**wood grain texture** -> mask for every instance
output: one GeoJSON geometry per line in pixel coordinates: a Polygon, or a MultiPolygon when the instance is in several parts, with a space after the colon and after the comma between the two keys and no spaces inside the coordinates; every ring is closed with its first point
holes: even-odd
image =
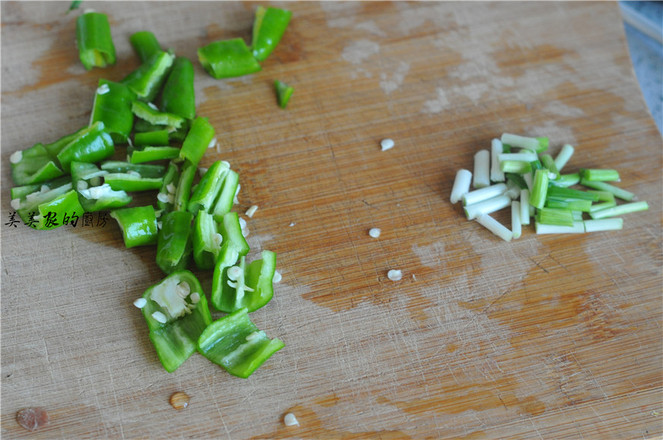
{"type": "MultiPolygon", "coordinates": [[[[2,413],[2,438],[309,438],[342,439],[466,438],[645,439],[663,436],[661,305],[661,137],[648,113],[631,67],[616,3],[302,3],[287,3],[295,14],[283,41],[258,73],[242,79],[214,80],[195,61],[198,114],[209,118],[219,134],[222,154],[210,150],[202,161],[228,160],[241,176],[240,214],[255,203],[260,208],[249,222],[251,251],[275,250],[284,280],[276,286],[274,300],[251,316],[258,327],[287,344],[248,380],[234,378],[196,354],[171,375],[163,370],[148,339],[146,325],[131,301],[162,277],[154,261],[154,248],[125,249],[116,224],[41,232],[1,225],[2,241],[2,413]],[[569,167],[617,168],[622,177],[621,185],[650,203],[650,211],[626,217],[623,231],[572,236],[537,236],[527,227],[519,240],[506,244],[463,216],[448,200],[456,169],[471,166],[473,154],[505,131],[550,137],[553,155],[565,142],[577,146],[569,167]],[[47,428],[30,434],[15,423],[16,410],[35,405],[48,409],[51,422],[47,428]],[[277,108],[271,83],[277,78],[296,87],[287,111],[277,108]],[[192,396],[188,409],[176,412],[167,401],[176,390],[192,396]],[[403,280],[391,283],[385,276],[392,267],[403,270],[403,280]],[[292,410],[301,426],[285,427],[281,418],[292,410]],[[394,149],[381,153],[379,141],[386,136],[396,140],[394,149]],[[383,229],[378,240],[367,236],[371,226],[383,229]]],[[[249,37],[256,3],[206,2],[93,3],[94,9],[109,14],[118,56],[117,66],[85,72],[74,48],[74,13],[64,14],[70,2],[2,2],[2,216],[9,217],[9,154],[38,142],[50,142],[86,124],[98,78],[118,80],[138,65],[127,39],[133,31],[152,30],[163,45],[196,61],[196,48],[218,38],[249,37]]],[[[212,273],[198,272],[205,289],[209,289],[212,273]]]]}

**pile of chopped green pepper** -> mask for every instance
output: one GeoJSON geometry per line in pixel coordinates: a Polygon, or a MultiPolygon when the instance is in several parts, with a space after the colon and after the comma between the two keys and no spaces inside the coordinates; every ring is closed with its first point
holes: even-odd
{"type": "MultiPolygon", "coordinates": [[[[245,261],[250,249],[242,230],[239,214],[232,211],[239,188],[239,174],[225,161],[217,160],[197,179],[200,163],[207,150],[216,144],[216,133],[208,118],[196,115],[193,64],[188,58],[163,50],[153,33],[141,30],[128,38],[142,64],[119,82],[100,78],[95,92],[88,125],[49,144],[40,143],[10,156],[14,186],[11,191],[11,205],[25,223],[36,229],[47,230],[77,221],[84,213],[109,210],[121,230],[125,247],[154,246],[156,264],[166,276],[133,303],[142,310],[156,354],[167,372],[172,372],[197,351],[235,376],[247,378],[274,353],[285,346],[279,339],[270,339],[250,321],[248,314],[266,305],[273,296],[273,283],[276,267],[276,253],[263,250],[260,259],[250,262],[245,261]],[[212,271],[211,302],[215,310],[229,314],[213,322],[206,296],[197,277],[189,269],[212,271]],[[132,192],[156,192],[155,206],[143,200],[135,204],[132,192]],[[126,146],[126,161],[113,157],[120,146],[126,146]]],[[[259,7],[256,14],[251,48],[240,38],[210,43],[197,52],[205,69],[216,79],[260,72],[261,64],[274,49],[285,32],[292,13],[281,9],[259,7]]],[[[76,35],[80,60],[86,69],[114,64],[116,59],[107,16],[103,13],[85,12],[76,19],[76,35]]],[[[277,80],[280,106],[284,107],[293,90],[277,80]]]]}

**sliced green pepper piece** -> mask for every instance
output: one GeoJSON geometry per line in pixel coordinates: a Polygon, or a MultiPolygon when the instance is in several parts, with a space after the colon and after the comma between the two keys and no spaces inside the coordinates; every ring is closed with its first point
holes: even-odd
{"type": "Polygon", "coordinates": [[[98,121],[78,131],[71,141],[62,148],[57,157],[62,169],[66,172],[70,172],[70,165],[72,161],[95,163],[114,154],[115,150],[113,141],[111,137],[105,130],[105,126],[102,121],[98,121]]]}
{"type": "Polygon", "coordinates": [[[127,138],[133,127],[134,117],[132,110],[132,102],[136,99],[136,95],[124,84],[106,80],[100,79],[96,90],[90,122],[92,124],[97,121],[101,121],[104,123],[105,131],[110,134],[115,143],[127,143],[127,138]]]}
{"type": "Polygon", "coordinates": [[[294,90],[294,88],[279,80],[275,80],[274,85],[276,90],[277,98],[278,103],[281,108],[286,108],[287,105],[294,90]]]}
{"type": "Polygon", "coordinates": [[[132,198],[124,191],[115,191],[106,183],[101,183],[102,178],[108,173],[99,169],[96,165],[87,163],[75,162],[71,163],[72,182],[79,195],[79,201],[86,212],[93,212],[118,208],[125,206],[131,202],[132,198]]]}
{"type": "Polygon", "coordinates": [[[169,274],[173,272],[185,269],[188,264],[191,252],[191,223],[194,217],[191,213],[184,211],[172,211],[163,216],[161,222],[161,228],[158,235],[157,252],[156,260],[157,264],[165,273],[169,274]]]}
{"type": "Polygon", "coordinates": [[[109,161],[101,164],[101,169],[109,172],[104,177],[105,183],[109,184],[113,190],[120,191],[142,191],[160,189],[162,185],[165,168],[164,166],[148,164],[132,164],[127,162],[115,161],[109,161]]]}
{"type": "Polygon", "coordinates": [[[252,54],[243,39],[239,38],[234,39],[214,42],[198,49],[198,57],[201,64],[204,68],[212,77],[216,79],[241,76],[257,72],[261,70],[261,66],[252,54]]]}
{"type": "Polygon", "coordinates": [[[157,243],[158,230],[156,216],[152,205],[118,209],[111,211],[111,217],[115,219],[122,230],[125,247],[130,248],[138,246],[152,245],[157,243]]]}
{"type": "Polygon", "coordinates": [[[199,337],[212,321],[211,316],[205,295],[198,279],[190,271],[182,270],[171,274],[157,284],[148,288],[142,296],[147,302],[141,310],[148,326],[150,339],[154,345],[159,359],[166,371],[173,372],[197,350],[199,337]]]}
{"type": "Polygon", "coordinates": [[[16,186],[11,188],[10,192],[12,204],[19,203],[20,199],[24,198],[28,195],[37,192],[44,192],[54,188],[60,187],[60,186],[72,183],[70,176],[61,176],[61,177],[45,182],[20,186],[16,186]],[[18,200],[15,203],[14,200],[18,200]]]}
{"type": "Polygon", "coordinates": [[[172,161],[170,161],[166,173],[164,176],[162,185],[159,193],[157,196],[157,206],[164,214],[173,210],[174,206],[175,195],[180,177],[178,166],[172,161]]]}
{"type": "Polygon", "coordinates": [[[141,62],[144,62],[148,60],[153,56],[163,51],[162,50],[158,41],[153,33],[149,31],[140,31],[131,35],[129,38],[131,44],[138,56],[141,62]]]}
{"type": "Polygon", "coordinates": [[[178,115],[186,119],[192,120],[195,116],[195,101],[194,78],[194,71],[193,64],[187,57],[176,57],[170,73],[163,87],[161,98],[161,107],[164,111],[178,115]]]}
{"type": "Polygon", "coordinates": [[[203,176],[193,192],[189,201],[187,210],[195,215],[200,210],[207,212],[211,212],[223,186],[225,178],[230,170],[230,166],[228,162],[222,161],[215,161],[208,169],[203,176]]]}
{"type": "Polygon", "coordinates": [[[250,313],[267,304],[273,296],[273,281],[276,265],[276,253],[265,250],[262,254],[262,259],[256,260],[246,266],[245,257],[241,257],[239,265],[228,268],[224,271],[220,303],[218,309],[228,313],[235,311],[241,308],[247,308],[250,313]]]}
{"type": "Polygon", "coordinates": [[[251,322],[246,309],[241,309],[213,322],[202,333],[198,341],[198,350],[209,360],[222,367],[231,374],[243,378],[247,378],[268,359],[271,355],[286,345],[278,338],[270,339],[251,322]]]}
{"type": "Polygon", "coordinates": [[[220,193],[214,204],[213,211],[214,217],[217,222],[221,222],[225,215],[231,211],[239,185],[239,177],[238,173],[232,170],[229,170],[225,177],[220,193]]]}
{"type": "Polygon", "coordinates": [[[273,51],[280,41],[288,25],[292,15],[291,11],[270,7],[259,6],[256,11],[253,27],[252,46],[252,52],[254,57],[259,61],[264,61],[273,51]]]}
{"type": "Polygon", "coordinates": [[[140,132],[135,134],[133,143],[135,147],[146,146],[169,146],[169,130],[165,129],[161,129],[159,130],[150,131],[144,132],[140,132]]]}
{"type": "Polygon", "coordinates": [[[173,210],[186,212],[191,193],[191,189],[196,173],[197,169],[196,165],[187,160],[183,164],[175,193],[173,210]]]}
{"type": "Polygon", "coordinates": [[[195,165],[197,165],[216,135],[214,129],[206,117],[197,117],[192,123],[189,131],[182,145],[179,158],[188,160],[195,165]]]}
{"type": "Polygon", "coordinates": [[[79,51],[79,56],[80,60],[87,70],[97,67],[104,67],[115,64],[116,60],[115,48],[112,40],[109,22],[106,14],[95,12],[86,12],[78,17],[76,21],[76,40],[79,51]]]}
{"type": "Polygon", "coordinates": [[[160,51],[143,62],[135,71],[131,73],[121,81],[134,91],[139,98],[150,103],[156,97],[174,61],[174,55],[164,51],[160,51]]]}
{"type": "Polygon", "coordinates": [[[154,125],[162,125],[172,127],[176,129],[182,127],[185,122],[184,118],[175,114],[167,113],[159,111],[156,107],[141,101],[134,101],[132,104],[132,112],[138,117],[154,125]]]}
{"type": "Polygon", "coordinates": [[[39,183],[51,180],[64,174],[63,170],[57,165],[43,144],[39,143],[23,151],[17,151],[10,156],[10,161],[12,178],[15,185],[26,185],[39,183]]]}
{"type": "Polygon", "coordinates": [[[216,259],[213,275],[211,301],[215,308],[222,311],[223,303],[223,295],[224,289],[230,288],[227,284],[226,270],[232,266],[242,257],[246,256],[250,250],[247,242],[242,233],[238,214],[234,212],[228,212],[222,219],[218,226],[218,230],[222,237],[222,243],[221,248],[216,259]]]}
{"type": "Polygon", "coordinates": [[[179,157],[180,149],[176,147],[162,146],[144,146],[142,147],[129,149],[128,161],[133,164],[139,164],[147,162],[172,159],[179,157]]]}
{"type": "Polygon", "coordinates": [[[218,226],[212,215],[202,210],[197,213],[195,218],[193,232],[193,250],[194,260],[198,268],[202,270],[206,270],[213,269],[215,265],[216,259],[221,249],[223,238],[218,229],[218,226]]]}
{"type": "Polygon", "coordinates": [[[12,192],[13,199],[11,204],[25,224],[39,230],[47,230],[56,228],[70,222],[75,224],[84,211],[78,200],[77,194],[72,188],[71,180],[59,179],[43,184],[33,192],[28,194],[28,190],[35,187],[25,187],[12,192]]]}

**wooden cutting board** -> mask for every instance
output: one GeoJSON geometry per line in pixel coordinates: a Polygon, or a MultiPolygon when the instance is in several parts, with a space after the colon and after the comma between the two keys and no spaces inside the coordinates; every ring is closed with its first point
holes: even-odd
{"type": "MultiPolygon", "coordinates": [[[[295,13],[285,37],[259,73],[244,78],[213,80],[198,65],[195,49],[214,40],[239,37],[249,40],[256,3],[180,2],[82,3],[109,15],[118,57],[117,66],[86,72],[78,60],[74,40],[76,12],[65,14],[70,2],[2,2],[2,438],[317,438],[321,439],[526,438],[564,439],[657,438],[663,435],[661,305],[661,137],[647,111],[631,67],[617,3],[286,3],[295,13]],[[94,215],[92,224],[41,232],[10,224],[10,154],[39,142],[50,142],[87,124],[98,78],[119,80],[139,64],[127,38],[140,29],[153,31],[164,46],[195,61],[198,115],[209,117],[218,134],[220,153],[209,149],[202,163],[226,159],[240,175],[239,214],[255,203],[260,209],[248,222],[253,256],[263,248],[277,252],[282,279],[270,304],[250,316],[258,327],[287,344],[248,380],[235,378],[197,354],[170,375],[159,364],[142,317],[131,302],[164,276],[154,263],[155,248],[125,249],[115,220],[94,215]],[[566,171],[582,168],[618,168],[622,186],[650,204],[648,212],[626,215],[623,231],[577,235],[539,236],[528,226],[520,239],[507,244],[463,216],[460,206],[448,202],[455,171],[472,166],[473,154],[503,132],[550,137],[553,156],[565,142],[577,147],[566,171]],[[15,422],[16,410],[39,405],[50,413],[50,426],[31,434],[15,422]],[[288,109],[277,108],[272,83],[276,78],[295,86],[288,109]],[[190,407],[178,412],[169,406],[169,396],[177,390],[191,395],[190,407]],[[301,426],[285,427],[282,416],[294,413],[301,426]],[[395,148],[382,152],[378,143],[387,136],[395,141],[395,148]],[[389,269],[401,269],[403,280],[392,282],[386,276],[389,269]],[[383,230],[379,239],[367,235],[372,226],[383,230]]],[[[196,271],[208,293],[212,273],[196,271]]]]}

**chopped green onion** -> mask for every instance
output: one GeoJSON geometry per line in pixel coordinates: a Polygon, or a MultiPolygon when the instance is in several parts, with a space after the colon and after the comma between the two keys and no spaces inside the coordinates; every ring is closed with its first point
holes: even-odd
{"type": "Polygon", "coordinates": [[[500,170],[504,173],[510,173],[523,174],[531,172],[532,169],[530,163],[525,161],[505,160],[500,163],[500,170]]]}
{"type": "Polygon", "coordinates": [[[556,208],[565,209],[584,212],[590,212],[593,203],[589,200],[564,200],[552,199],[548,198],[546,201],[545,206],[551,208],[556,208]]]}
{"type": "Polygon", "coordinates": [[[619,173],[613,169],[582,169],[582,178],[587,181],[619,181],[620,179],[619,173]]]}
{"type": "Polygon", "coordinates": [[[536,138],[539,143],[539,149],[536,151],[540,151],[539,152],[547,150],[549,146],[549,139],[546,137],[538,137],[536,138]]]}
{"type": "Polygon", "coordinates": [[[536,170],[534,177],[534,180],[532,190],[530,194],[530,204],[536,208],[540,209],[544,206],[547,194],[549,181],[548,174],[547,170],[536,170]]]}
{"type": "Polygon", "coordinates": [[[555,225],[543,224],[539,222],[535,222],[535,229],[537,234],[551,234],[574,233],[584,233],[585,231],[584,223],[581,221],[574,221],[573,226],[565,226],[555,225]]]}
{"type": "Polygon", "coordinates": [[[513,201],[511,205],[511,213],[512,235],[515,240],[520,237],[522,233],[522,227],[520,201],[513,201]]]}
{"type": "Polygon", "coordinates": [[[508,144],[513,147],[522,148],[535,151],[543,151],[544,149],[539,140],[540,139],[511,134],[507,133],[503,133],[500,140],[504,144],[508,144]]]}
{"type": "Polygon", "coordinates": [[[562,148],[555,159],[555,164],[559,172],[565,166],[573,154],[574,152],[574,147],[569,144],[564,144],[562,148]]]}
{"type": "Polygon", "coordinates": [[[518,153],[505,153],[499,154],[498,158],[499,162],[510,161],[515,161],[530,162],[538,160],[538,157],[536,153],[531,151],[522,151],[518,153]]]}
{"type": "Polygon", "coordinates": [[[474,156],[474,165],[473,188],[481,188],[486,187],[490,185],[490,152],[487,150],[479,150],[474,156]]]}
{"type": "Polygon", "coordinates": [[[585,231],[588,232],[606,231],[613,230],[621,230],[623,227],[623,218],[605,218],[607,219],[602,219],[584,220],[585,231]]]}
{"type": "Polygon", "coordinates": [[[583,191],[570,188],[558,187],[552,186],[548,189],[547,198],[549,199],[551,198],[559,200],[587,200],[595,202],[599,200],[597,194],[587,191],[583,191]]]}
{"type": "Polygon", "coordinates": [[[490,180],[494,182],[501,182],[505,181],[505,177],[504,172],[500,168],[500,164],[499,157],[503,152],[503,146],[502,142],[498,139],[492,139],[491,144],[491,161],[490,180]]]}
{"type": "Polygon", "coordinates": [[[539,157],[544,167],[549,170],[550,173],[552,174],[551,179],[556,179],[560,177],[560,174],[551,155],[547,154],[543,154],[539,157]]]}
{"type": "Polygon", "coordinates": [[[543,207],[538,211],[536,220],[537,219],[538,223],[552,225],[569,226],[573,226],[574,221],[573,214],[571,210],[564,209],[543,207]]]}
{"type": "Polygon", "coordinates": [[[468,170],[464,169],[461,169],[457,171],[452,190],[450,198],[451,203],[454,204],[461,200],[463,195],[469,192],[472,177],[472,173],[468,170]]]}
{"type": "Polygon", "coordinates": [[[596,200],[593,201],[610,202],[615,202],[615,197],[613,193],[606,191],[588,190],[585,192],[593,194],[596,196],[596,200]]]}
{"type": "Polygon", "coordinates": [[[587,187],[602,191],[606,191],[612,193],[614,196],[626,201],[633,201],[636,195],[628,191],[607,183],[599,181],[589,181],[581,177],[580,184],[587,187]]]}
{"type": "Polygon", "coordinates": [[[506,241],[510,241],[513,237],[513,233],[507,228],[500,223],[489,215],[487,214],[480,214],[476,219],[476,221],[494,234],[506,241]]]}
{"type": "Polygon", "coordinates": [[[489,186],[468,192],[461,196],[462,201],[464,206],[465,206],[481,202],[500,195],[504,194],[507,190],[507,185],[503,183],[500,183],[489,186]]]}
{"type": "Polygon", "coordinates": [[[517,186],[521,189],[527,189],[529,188],[523,176],[524,175],[513,173],[505,173],[505,177],[507,181],[507,182],[511,182],[517,186]]]}
{"type": "Polygon", "coordinates": [[[574,173],[572,174],[561,174],[557,179],[550,181],[550,184],[559,187],[567,187],[572,186],[580,182],[580,173],[574,173]]]}
{"type": "Polygon", "coordinates": [[[526,225],[530,225],[530,208],[531,206],[529,200],[529,194],[530,194],[528,189],[522,189],[520,195],[520,218],[521,224],[526,225]]]}
{"type": "Polygon", "coordinates": [[[616,216],[634,212],[644,211],[649,209],[648,205],[646,201],[642,201],[638,202],[635,202],[619,205],[604,209],[595,211],[590,213],[591,219],[600,219],[608,217],[614,217],[616,216]]]}
{"type": "Polygon", "coordinates": [[[511,199],[506,195],[501,195],[484,201],[465,206],[464,210],[467,218],[471,220],[482,214],[489,214],[504,208],[511,204],[511,199]]]}

